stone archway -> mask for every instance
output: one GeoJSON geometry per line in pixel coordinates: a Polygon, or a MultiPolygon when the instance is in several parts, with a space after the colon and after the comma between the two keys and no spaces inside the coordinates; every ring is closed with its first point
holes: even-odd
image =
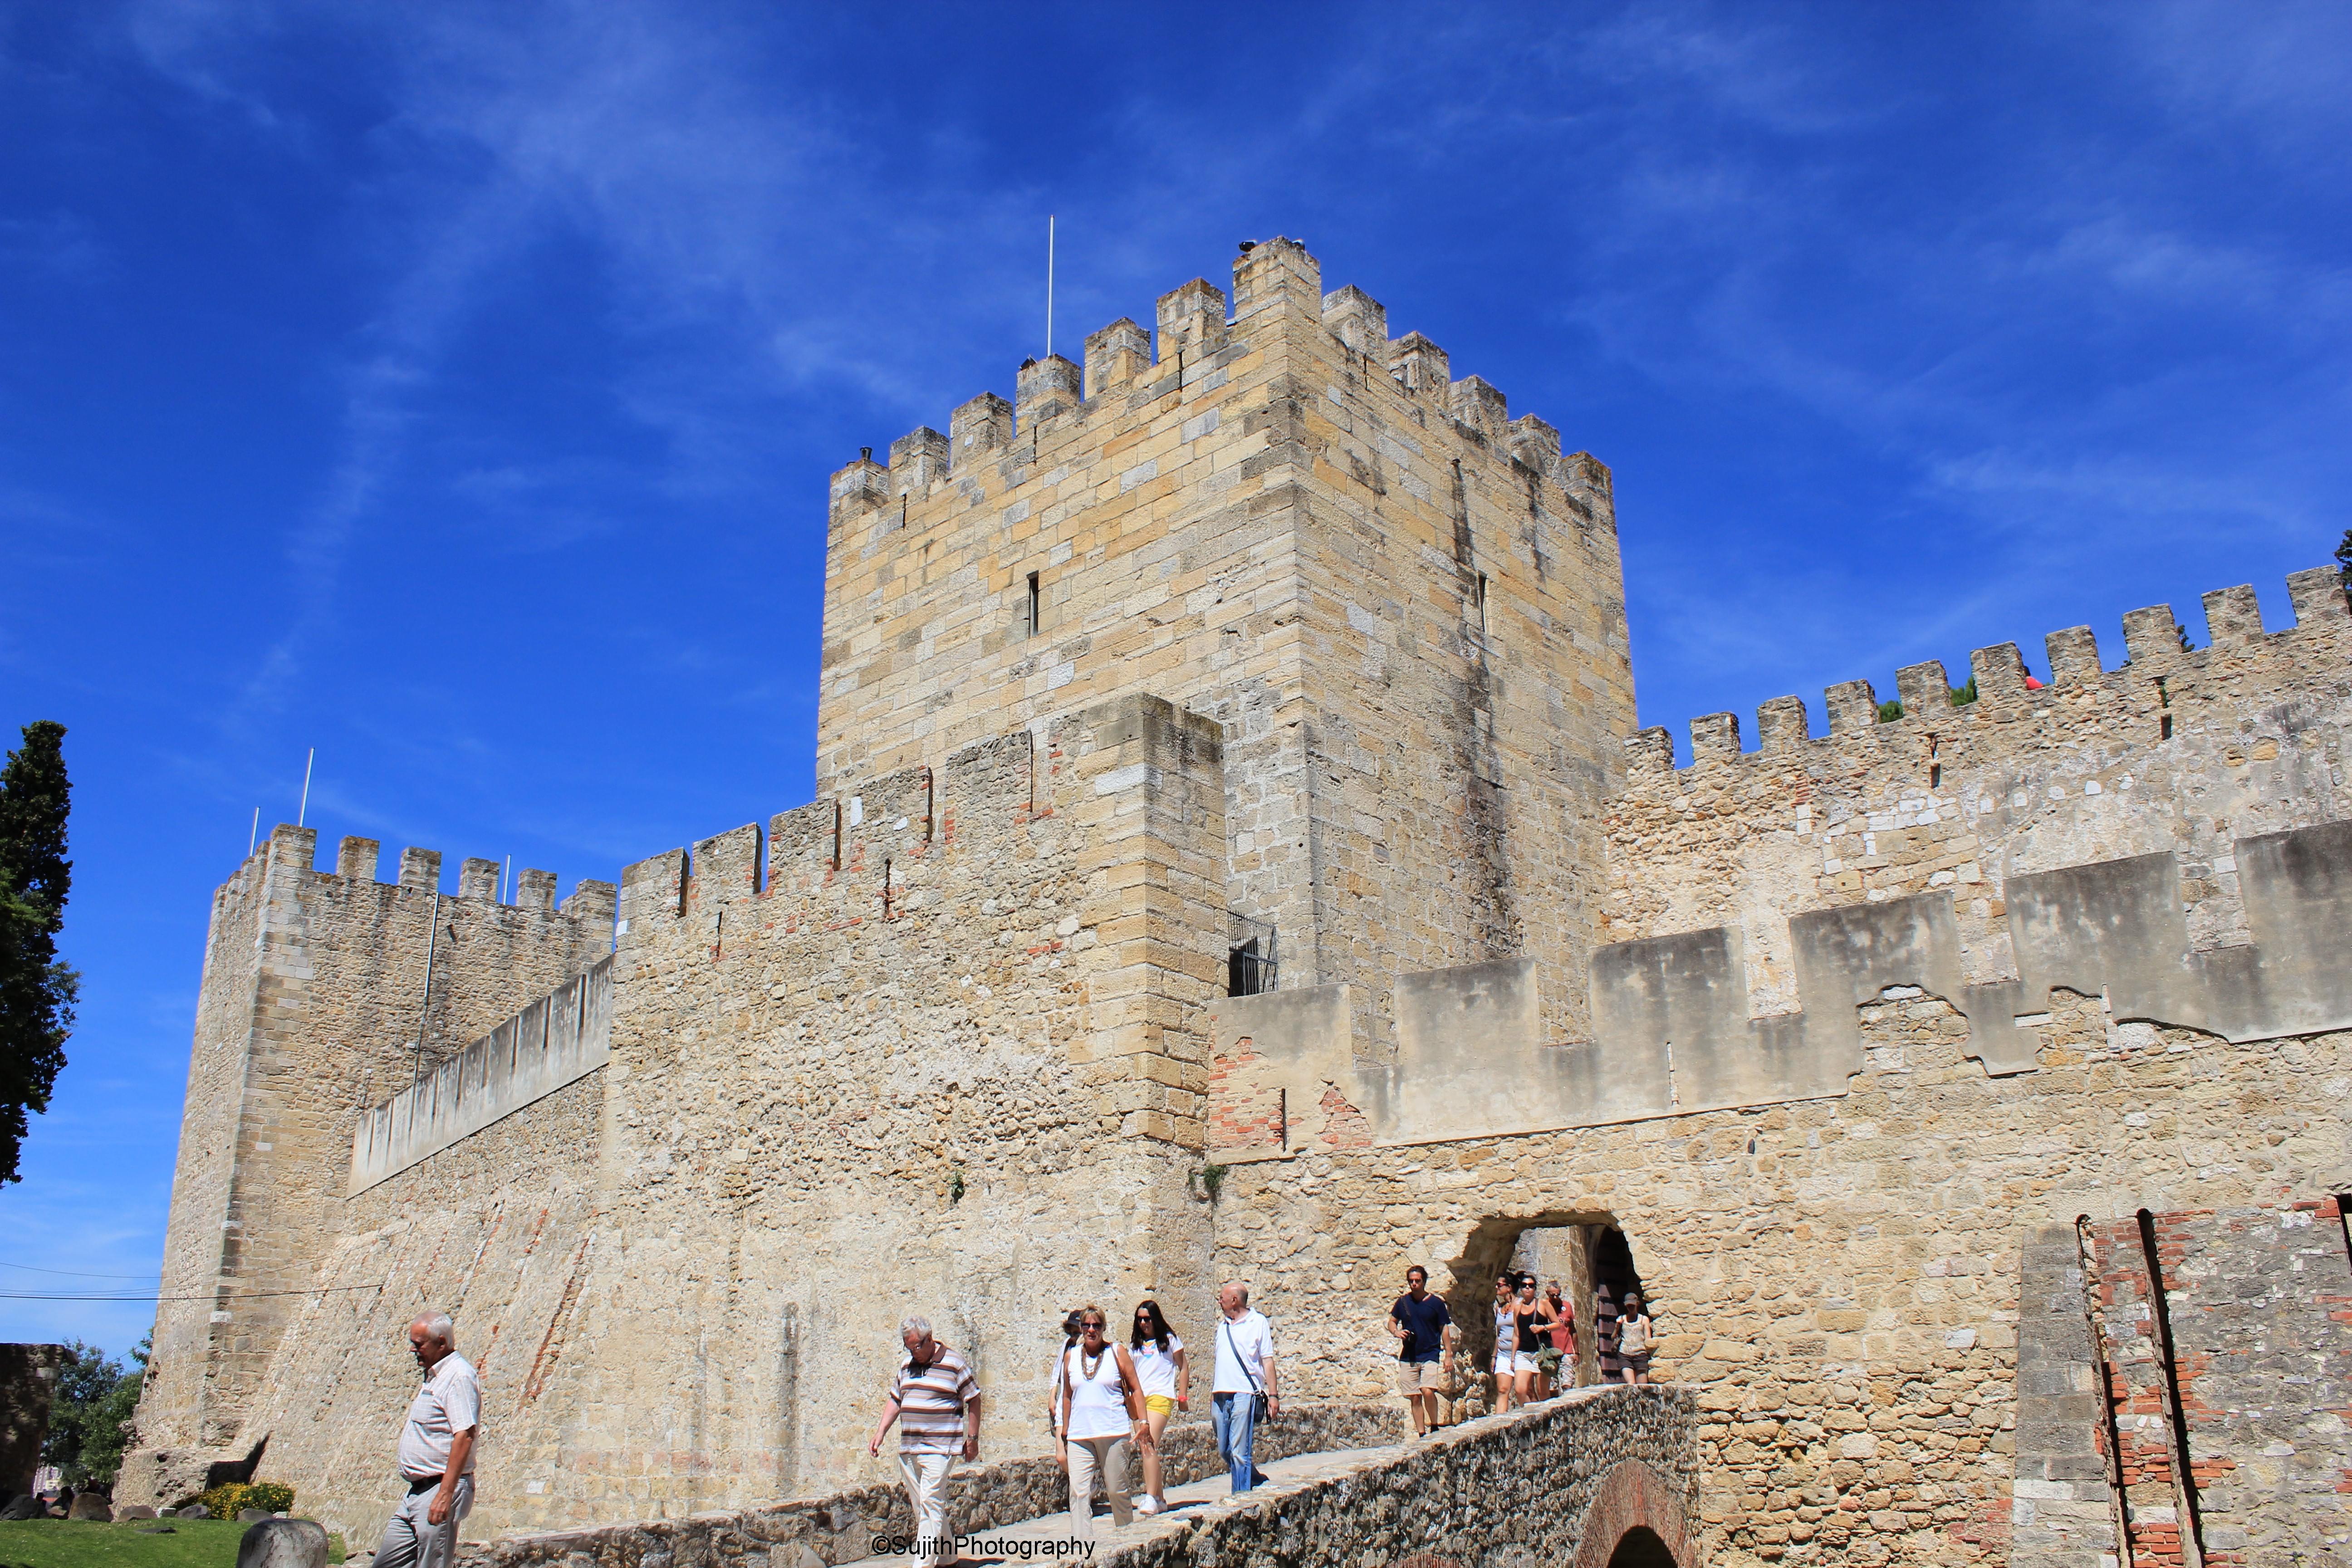
{"type": "Polygon", "coordinates": [[[1572,1568],[1698,1568],[1699,1557],[1691,1541],[1681,1495],[1639,1460],[1625,1460],[1609,1469],[1586,1510],[1572,1568]]]}
{"type": "Polygon", "coordinates": [[[1471,1226],[1458,1253],[1445,1263],[1452,1283],[1442,1292],[1460,1332],[1465,1368],[1471,1388],[1469,1412],[1483,1413],[1492,1394],[1487,1373],[1494,1342],[1492,1302],[1496,1274],[1513,1264],[1524,1242],[1538,1232],[1573,1233],[1576,1261],[1568,1268],[1538,1269],[1538,1274],[1562,1273],[1577,1320],[1580,1383],[1601,1381],[1604,1371],[1596,1353],[1603,1338],[1603,1319],[1612,1343],[1617,1301],[1628,1286],[1640,1284],[1630,1240],[1612,1214],[1602,1208],[1566,1207],[1481,1218],[1471,1226]]]}
{"type": "Polygon", "coordinates": [[[1644,1526],[1636,1526],[1622,1537],[1610,1557],[1608,1568],[1676,1568],[1673,1556],[1656,1533],[1644,1526]]]}

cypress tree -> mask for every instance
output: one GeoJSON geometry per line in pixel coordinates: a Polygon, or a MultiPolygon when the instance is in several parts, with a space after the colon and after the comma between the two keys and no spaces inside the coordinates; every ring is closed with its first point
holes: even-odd
{"type": "Polygon", "coordinates": [[[64,1044],[71,1030],[79,978],[57,955],[56,943],[69,890],[72,866],[66,854],[69,786],[60,747],[65,727],[52,721],[37,721],[23,728],[23,743],[0,769],[0,1183],[16,1182],[28,1113],[46,1110],[56,1075],[65,1063],[64,1044]]]}

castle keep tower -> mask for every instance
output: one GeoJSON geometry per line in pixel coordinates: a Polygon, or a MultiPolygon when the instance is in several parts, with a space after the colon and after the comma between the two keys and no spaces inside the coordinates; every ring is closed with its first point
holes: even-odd
{"type": "Polygon", "coordinates": [[[1014,405],[985,394],[955,409],[946,434],[922,427],[833,477],[817,772],[821,795],[877,770],[940,761],[958,747],[1122,694],[1147,692],[1223,724],[1231,941],[1278,963],[1282,987],[1353,982],[1359,1050],[1385,1057],[1393,1030],[1379,1002],[1397,973],[1528,954],[1545,961],[1547,1024],[1579,1034],[1601,864],[1599,815],[1634,718],[1610,472],[1589,454],[1562,457],[1559,432],[1475,375],[1452,380],[1446,352],[1416,332],[1391,341],[1384,308],[1353,286],[1323,294],[1317,260],[1294,240],[1247,248],[1234,268],[1232,299],[1198,279],[1158,300],[1156,336],[1124,318],[1088,337],[1084,369],[1058,356],[1023,366],[1014,405]]]}

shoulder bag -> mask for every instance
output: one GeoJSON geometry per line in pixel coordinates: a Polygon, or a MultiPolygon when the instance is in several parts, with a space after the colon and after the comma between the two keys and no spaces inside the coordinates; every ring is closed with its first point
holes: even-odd
{"type": "Polygon", "coordinates": [[[1231,1319],[1221,1319],[1221,1331],[1224,1334],[1226,1342],[1253,1391],[1253,1426],[1266,1420],[1267,1399],[1259,1380],[1247,1361],[1244,1359],[1231,1331],[1231,1319]]]}

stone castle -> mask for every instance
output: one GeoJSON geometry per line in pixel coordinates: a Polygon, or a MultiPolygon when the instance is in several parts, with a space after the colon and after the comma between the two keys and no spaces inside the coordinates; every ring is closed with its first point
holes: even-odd
{"type": "Polygon", "coordinates": [[[492,862],[467,860],[450,896],[428,850],[379,882],[379,845],[350,837],[322,871],[312,830],[280,826],[215,896],[150,1379],[118,1500],[175,1501],[215,1476],[259,1472],[362,1540],[389,1510],[389,1446],[414,1378],[398,1331],[418,1306],[447,1306],[490,1391],[475,1537],[682,1518],[887,1479],[863,1450],[906,1311],[927,1310],[980,1370],[994,1455],[1045,1453],[1044,1391],[1065,1310],[1153,1295],[1205,1345],[1215,1280],[1251,1279],[1282,1341],[1286,1393],[1329,1413],[1381,1404],[1392,1348],[1377,1327],[1409,1261],[1425,1262],[1480,1352],[1495,1268],[1540,1240],[1592,1321],[1637,1277],[1664,1332],[1656,1373],[1693,1400],[1689,1562],[2340,1562],[2352,1527],[2352,1278],[2337,1203],[2352,1168],[2352,611],[2332,568],[2289,578],[2295,625],[2267,630],[2248,587],[2206,595],[2210,647],[2191,650],[2164,606],[2126,616],[2120,661],[2082,627],[2051,636],[2046,685],[2005,645],[1975,653],[1970,702],[1933,662],[1898,673],[1899,718],[1861,680],[1831,689],[1822,736],[1795,697],[1765,705],[1751,752],[1730,714],[1698,721],[1685,767],[1664,731],[1637,731],[1610,473],[1350,287],[1328,293],[1301,245],[1246,248],[1226,294],[1199,279],[1087,339],[1083,366],[1055,356],[832,478],[815,801],[578,885],[530,870],[505,903],[492,862]]]}

